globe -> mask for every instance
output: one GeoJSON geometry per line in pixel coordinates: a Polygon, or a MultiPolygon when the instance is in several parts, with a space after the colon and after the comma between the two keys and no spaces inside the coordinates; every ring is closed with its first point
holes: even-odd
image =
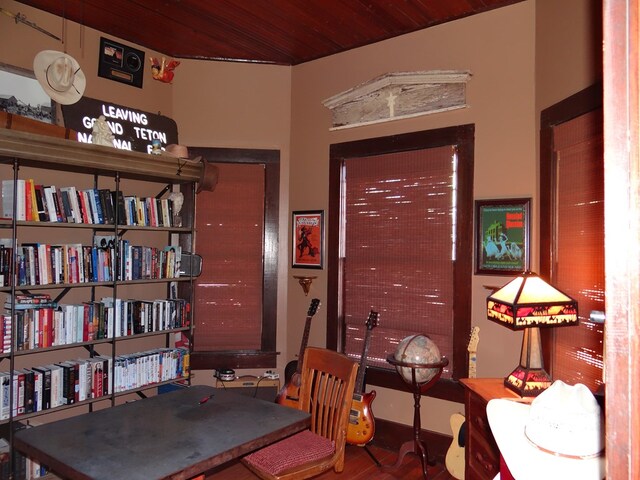
{"type": "MultiPolygon", "coordinates": [[[[395,360],[405,363],[420,364],[432,364],[439,363],[442,359],[439,349],[435,343],[427,336],[423,334],[406,336],[399,344],[394,355],[395,360]]],[[[415,377],[416,383],[421,385],[427,383],[437,375],[441,368],[415,368],[415,377]]],[[[408,367],[395,366],[397,371],[407,383],[412,384],[412,369],[408,367]]]]}

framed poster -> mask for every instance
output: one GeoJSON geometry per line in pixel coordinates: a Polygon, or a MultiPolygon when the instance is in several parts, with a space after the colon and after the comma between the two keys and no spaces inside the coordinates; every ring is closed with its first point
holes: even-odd
{"type": "Polygon", "coordinates": [[[323,268],[324,248],[324,230],[323,211],[319,210],[317,211],[294,211],[292,214],[292,267],[297,268],[323,268]]]}
{"type": "Polygon", "coordinates": [[[530,210],[531,198],[516,198],[518,199],[479,200],[475,202],[476,232],[475,247],[476,267],[475,274],[484,274],[509,275],[522,272],[530,269],[530,210]]]}

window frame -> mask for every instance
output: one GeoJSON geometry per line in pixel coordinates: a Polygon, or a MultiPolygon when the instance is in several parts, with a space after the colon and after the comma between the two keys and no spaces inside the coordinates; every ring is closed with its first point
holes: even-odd
{"type": "MultiPolygon", "coordinates": [[[[554,223],[554,207],[556,203],[555,189],[556,181],[556,160],[553,141],[553,127],[603,107],[603,83],[597,83],[543,110],[540,115],[540,161],[539,165],[540,191],[539,199],[540,209],[540,265],[539,274],[546,279],[553,279],[555,274],[554,266],[556,261],[553,246],[556,242],[554,223]]],[[[543,360],[548,372],[553,376],[554,367],[551,354],[555,347],[555,329],[541,329],[541,338],[543,353],[543,360]]]]}
{"type": "Polygon", "coordinates": [[[279,231],[280,150],[201,147],[188,147],[191,157],[202,156],[204,161],[215,163],[240,163],[263,164],[265,168],[265,200],[263,250],[263,318],[260,350],[237,350],[202,352],[192,352],[190,360],[190,369],[249,368],[275,368],[277,361],[276,341],[277,319],[277,299],[279,231]]]}
{"type": "MultiPolygon", "coordinates": [[[[345,330],[342,314],[341,266],[339,256],[340,188],[341,166],[344,159],[455,145],[458,153],[457,204],[458,208],[456,258],[454,269],[455,284],[453,336],[455,340],[454,346],[452,380],[439,379],[435,386],[428,391],[429,396],[460,402],[464,401],[463,388],[456,380],[468,376],[467,343],[471,326],[471,301],[473,270],[473,223],[474,203],[473,192],[475,124],[468,124],[459,126],[332,144],[330,148],[329,183],[329,206],[327,238],[328,291],[327,298],[327,347],[339,351],[343,351],[345,330]]],[[[394,371],[367,366],[366,377],[367,384],[405,391],[410,391],[409,387],[394,371]]]]}

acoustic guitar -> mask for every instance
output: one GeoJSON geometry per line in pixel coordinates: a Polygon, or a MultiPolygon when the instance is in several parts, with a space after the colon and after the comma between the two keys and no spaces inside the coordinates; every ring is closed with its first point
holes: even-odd
{"type": "MultiPolygon", "coordinates": [[[[450,419],[450,424],[452,431],[453,439],[445,457],[445,465],[450,475],[459,480],[465,479],[465,455],[464,451],[465,443],[465,432],[466,424],[465,417],[459,413],[454,413],[450,419]]],[[[472,330],[467,348],[468,356],[468,378],[476,378],[477,351],[477,347],[479,340],[479,327],[475,326],[472,330]]]]}
{"type": "Polygon", "coordinates": [[[320,305],[320,300],[314,297],[311,301],[306,318],[304,331],[297,361],[292,361],[288,363],[285,369],[285,384],[276,397],[276,403],[297,409],[299,401],[299,393],[301,382],[301,372],[304,353],[307,347],[311,323],[312,319],[320,305]],[[288,371],[294,371],[289,375],[288,371]]]}
{"type": "Polygon", "coordinates": [[[366,362],[370,341],[371,331],[377,326],[379,318],[379,313],[372,310],[370,313],[366,323],[366,333],[355,386],[349,418],[346,441],[351,445],[362,446],[366,445],[373,438],[375,431],[375,420],[371,409],[371,405],[376,395],[375,390],[364,394],[364,380],[366,368],[366,362]]]}

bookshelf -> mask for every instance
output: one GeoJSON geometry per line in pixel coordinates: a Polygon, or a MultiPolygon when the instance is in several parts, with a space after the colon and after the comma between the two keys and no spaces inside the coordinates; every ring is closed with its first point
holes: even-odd
{"type": "Polygon", "coordinates": [[[180,266],[182,252],[194,252],[195,184],[201,177],[203,164],[161,155],[148,155],[0,128],[0,179],[4,198],[0,198],[0,297],[4,306],[0,319],[0,426],[0,468],[13,472],[18,479],[24,466],[12,451],[13,433],[31,420],[41,423],[115,405],[137,394],[144,397],[144,391],[178,381],[189,382],[189,362],[193,333],[192,304],[193,278],[184,275],[180,266]],[[174,222],[170,193],[180,191],[185,200],[180,222],[174,222]],[[3,447],[9,451],[3,463],[3,447]]]}

